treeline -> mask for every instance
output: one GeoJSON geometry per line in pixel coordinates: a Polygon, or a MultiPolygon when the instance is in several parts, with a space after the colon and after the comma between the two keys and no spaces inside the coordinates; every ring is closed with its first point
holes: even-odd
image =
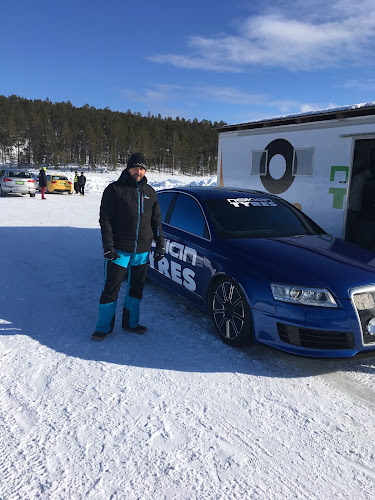
{"type": "Polygon", "coordinates": [[[225,122],[216,122],[167,118],[151,115],[143,116],[139,113],[125,112],[115,112],[108,109],[97,109],[87,104],[79,109],[68,102],[53,103],[49,100],[29,100],[13,95],[8,97],[0,96],[0,151],[2,163],[16,161],[20,164],[24,164],[65,166],[70,163],[82,165],[90,164],[93,169],[102,164],[110,167],[123,166],[133,152],[142,151],[148,159],[150,167],[164,171],[179,171],[183,173],[210,175],[216,173],[218,135],[215,127],[222,126],[225,122]]]}

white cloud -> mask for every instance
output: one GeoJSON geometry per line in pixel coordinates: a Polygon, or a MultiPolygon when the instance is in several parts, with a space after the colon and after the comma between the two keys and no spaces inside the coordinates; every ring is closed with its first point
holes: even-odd
{"type": "Polygon", "coordinates": [[[260,112],[262,116],[275,116],[315,110],[324,108],[331,107],[331,104],[311,103],[306,103],[295,100],[276,100],[267,94],[246,92],[235,87],[225,86],[217,86],[202,84],[187,86],[182,86],[166,84],[160,84],[150,88],[139,89],[138,91],[126,89],[121,89],[121,93],[133,102],[141,102],[151,110],[156,103],[159,109],[163,109],[164,111],[159,111],[162,116],[171,116],[186,115],[188,108],[193,113],[200,109],[200,105],[201,101],[214,103],[218,109],[222,105],[230,105],[234,107],[233,113],[236,114],[235,107],[240,107],[242,112],[247,114],[250,120],[254,113],[257,117],[260,112]],[[184,105],[184,113],[180,108],[182,101],[184,105]],[[269,109],[269,113],[265,114],[264,109],[269,109]],[[259,110],[261,106],[262,111],[259,110]]]}
{"type": "Polygon", "coordinates": [[[268,97],[264,94],[255,94],[249,92],[245,92],[233,87],[205,85],[199,85],[188,88],[190,92],[202,99],[208,99],[215,102],[219,102],[236,105],[256,105],[260,102],[266,102],[268,97]]]}
{"type": "Polygon", "coordinates": [[[350,80],[344,83],[343,87],[345,88],[356,89],[363,91],[375,91],[375,79],[367,79],[365,80],[350,80]]]}
{"type": "Polygon", "coordinates": [[[185,88],[177,85],[165,84],[160,84],[155,86],[152,88],[146,88],[141,90],[127,89],[119,89],[120,93],[127,98],[135,102],[152,103],[157,103],[165,101],[170,99],[171,95],[185,88]]]}
{"type": "Polygon", "coordinates": [[[335,107],[332,103],[328,104],[329,105],[323,106],[318,104],[314,104],[306,103],[300,106],[300,113],[307,113],[313,111],[319,110],[327,108],[335,107]]]}
{"type": "Polygon", "coordinates": [[[200,69],[216,71],[237,72],[243,71],[241,67],[237,67],[233,64],[224,64],[217,59],[213,58],[192,57],[179,55],[167,54],[161,54],[163,55],[152,56],[147,59],[157,63],[167,63],[171,64],[176,67],[180,68],[189,69],[200,69]]]}
{"type": "Polygon", "coordinates": [[[267,13],[249,17],[240,24],[236,34],[220,34],[213,36],[191,36],[187,49],[190,53],[186,55],[166,54],[157,55],[149,58],[154,62],[167,63],[186,69],[203,69],[217,71],[242,71],[252,65],[259,65],[285,68],[291,70],[309,70],[332,67],[342,64],[359,64],[366,61],[365,55],[372,57],[375,46],[375,4],[366,0],[355,3],[351,0],[339,0],[328,6],[319,0],[309,4],[311,11],[306,11],[306,3],[301,4],[301,12],[296,8],[291,15],[286,6],[284,12],[276,12],[275,7],[268,6],[267,13]]]}

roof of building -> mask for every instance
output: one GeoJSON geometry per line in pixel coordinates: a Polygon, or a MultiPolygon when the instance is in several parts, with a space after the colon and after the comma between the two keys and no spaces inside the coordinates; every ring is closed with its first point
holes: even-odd
{"type": "Polygon", "coordinates": [[[302,123],[325,121],[353,117],[367,116],[370,115],[375,115],[375,101],[372,102],[364,103],[317,110],[300,113],[267,118],[236,124],[225,125],[216,129],[221,132],[261,128],[302,123]]]}

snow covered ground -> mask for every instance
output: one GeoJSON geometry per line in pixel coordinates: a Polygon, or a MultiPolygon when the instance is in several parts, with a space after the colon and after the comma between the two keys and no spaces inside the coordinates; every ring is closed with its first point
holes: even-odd
{"type": "MultiPolygon", "coordinates": [[[[100,343],[89,339],[96,322],[97,306],[103,282],[103,264],[98,214],[102,190],[108,182],[117,178],[118,174],[88,174],[87,196],[49,195],[47,201],[28,197],[0,198],[0,499],[289,499],[373,499],[375,495],[375,418],[375,359],[351,360],[320,360],[297,358],[260,345],[243,349],[230,348],[218,339],[208,316],[151,282],[147,282],[141,308],[141,320],[150,328],[143,337],[123,332],[118,324],[109,338],[100,343]]],[[[156,188],[194,182],[214,183],[214,179],[168,177],[148,174],[150,182],[156,188]]]]}

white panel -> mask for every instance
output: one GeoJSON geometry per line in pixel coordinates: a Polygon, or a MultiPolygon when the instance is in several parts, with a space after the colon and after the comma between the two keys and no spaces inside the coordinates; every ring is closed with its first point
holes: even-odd
{"type": "Polygon", "coordinates": [[[219,157],[222,150],[224,186],[247,188],[266,191],[261,179],[265,177],[261,175],[251,175],[251,163],[253,151],[263,152],[271,142],[277,139],[283,139],[289,142],[295,150],[313,150],[312,176],[306,175],[307,166],[303,175],[296,175],[292,183],[288,189],[278,195],[292,203],[298,203],[304,212],[313,219],[325,230],[332,235],[342,237],[346,202],[346,190],[349,183],[342,180],[343,172],[334,173],[333,166],[351,167],[351,155],[353,139],[350,135],[373,132],[375,120],[373,117],[372,122],[349,118],[335,121],[331,124],[325,123],[321,128],[315,124],[289,127],[274,127],[263,132],[259,130],[246,130],[246,135],[235,132],[228,133],[222,132],[219,138],[219,157]],[[341,193],[341,208],[335,208],[334,198],[337,193],[341,193]]]}

